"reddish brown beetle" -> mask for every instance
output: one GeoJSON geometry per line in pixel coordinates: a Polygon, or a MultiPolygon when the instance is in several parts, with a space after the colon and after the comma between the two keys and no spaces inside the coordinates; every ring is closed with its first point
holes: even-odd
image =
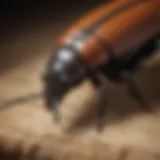
{"type": "Polygon", "coordinates": [[[98,75],[98,71],[106,76],[113,80],[125,80],[129,86],[132,94],[145,109],[148,105],[144,103],[143,97],[136,87],[136,86],[129,76],[129,74],[136,69],[138,64],[145,58],[151,55],[158,47],[158,41],[160,30],[160,0],[117,0],[101,6],[97,8],[86,16],[74,24],[57,42],[57,48],[48,65],[45,77],[45,92],[46,104],[56,111],[58,103],[67,91],[85,79],[90,78],[95,86],[101,88],[101,102],[99,118],[102,118],[106,104],[106,85],[101,80],[98,75]]]}
{"type": "Polygon", "coordinates": [[[124,80],[128,85],[132,94],[144,109],[146,109],[148,104],[144,104],[144,100],[142,95],[138,90],[135,84],[131,79],[129,75],[136,70],[140,63],[146,58],[152,55],[158,48],[158,41],[160,37],[160,0],[116,0],[98,7],[80,19],[62,36],[57,41],[56,49],[47,66],[44,76],[44,83],[45,83],[43,95],[45,99],[47,107],[53,109],[56,117],[59,118],[57,110],[58,108],[58,103],[70,89],[74,87],[87,78],[90,78],[95,86],[101,89],[101,102],[99,116],[100,120],[103,116],[104,110],[106,106],[106,94],[107,88],[105,83],[103,83],[98,74],[101,73],[112,80],[118,80],[116,81],[124,80]]]}

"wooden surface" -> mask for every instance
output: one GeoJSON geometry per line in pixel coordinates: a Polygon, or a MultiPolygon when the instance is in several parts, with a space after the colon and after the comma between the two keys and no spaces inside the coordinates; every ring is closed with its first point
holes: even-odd
{"type": "MultiPolygon", "coordinates": [[[[48,159],[52,159],[56,160],[61,159],[82,159],[87,160],[91,159],[120,160],[160,160],[160,115],[158,111],[160,104],[160,55],[157,54],[154,58],[144,65],[144,67],[136,74],[133,77],[144,94],[148,101],[150,101],[156,112],[147,114],[141,112],[137,104],[128,93],[125,84],[116,84],[109,82],[108,94],[109,102],[108,106],[109,112],[106,116],[107,122],[104,131],[100,134],[95,131],[96,119],[95,112],[98,107],[98,93],[88,81],[80,85],[65,98],[61,105],[61,111],[62,117],[60,126],[52,121],[52,114],[44,109],[43,100],[37,100],[30,102],[20,104],[6,110],[0,111],[0,138],[1,158],[16,159],[48,159]]],[[[70,14],[58,18],[62,20],[54,19],[49,13],[48,19],[41,17],[39,20],[35,15],[31,21],[22,20],[15,22],[8,32],[1,41],[0,46],[0,72],[0,103],[3,103],[5,100],[26,94],[31,92],[38,91],[42,88],[41,75],[45,64],[53,48],[56,36],[62,31],[64,27],[69,21],[70,14]]]]}

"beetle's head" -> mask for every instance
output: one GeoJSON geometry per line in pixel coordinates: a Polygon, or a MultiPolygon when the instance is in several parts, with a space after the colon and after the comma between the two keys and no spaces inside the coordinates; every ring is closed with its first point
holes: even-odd
{"type": "Polygon", "coordinates": [[[66,46],[65,46],[56,50],[56,53],[50,59],[45,72],[44,77],[44,92],[45,100],[47,107],[52,108],[56,107],[57,106],[59,102],[69,90],[73,87],[78,84],[86,77],[87,71],[86,67],[83,65],[82,61],[79,56],[79,55],[73,48],[66,46]]]}

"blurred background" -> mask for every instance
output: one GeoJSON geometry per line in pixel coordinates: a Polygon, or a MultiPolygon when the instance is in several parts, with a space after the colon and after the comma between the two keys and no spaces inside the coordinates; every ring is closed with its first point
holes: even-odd
{"type": "Polygon", "coordinates": [[[100,3],[105,1],[93,0],[81,0],[77,1],[73,0],[60,0],[56,1],[52,0],[40,1],[23,1],[16,0],[12,1],[1,1],[0,4],[0,58],[4,60],[0,64],[0,70],[4,69],[14,65],[18,61],[19,65],[23,59],[28,60],[33,58],[37,54],[41,54],[47,48],[53,48],[55,40],[59,35],[63,31],[77,18],[82,15],[85,11],[94,7],[100,3]],[[35,49],[42,52],[34,52],[35,49]],[[17,46],[20,49],[16,49],[17,46]],[[45,49],[43,49],[45,45],[45,49]]]}

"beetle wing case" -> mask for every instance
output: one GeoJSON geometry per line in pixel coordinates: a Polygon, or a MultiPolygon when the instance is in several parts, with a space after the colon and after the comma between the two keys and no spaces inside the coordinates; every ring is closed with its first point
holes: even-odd
{"type": "Polygon", "coordinates": [[[94,68],[103,63],[107,62],[109,59],[109,50],[108,45],[114,52],[114,57],[119,57],[125,53],[131,51],[135,50],[151,37],[160,32],[160,0],[118,0],[116,1],[112,1],[104,5],[102,5],[91,11],[74,23],[60,38],[57,42],[58,45],[63,45],[70,44],[74,46],[79,52],[81,58],[90,66],[94,68]]]}

